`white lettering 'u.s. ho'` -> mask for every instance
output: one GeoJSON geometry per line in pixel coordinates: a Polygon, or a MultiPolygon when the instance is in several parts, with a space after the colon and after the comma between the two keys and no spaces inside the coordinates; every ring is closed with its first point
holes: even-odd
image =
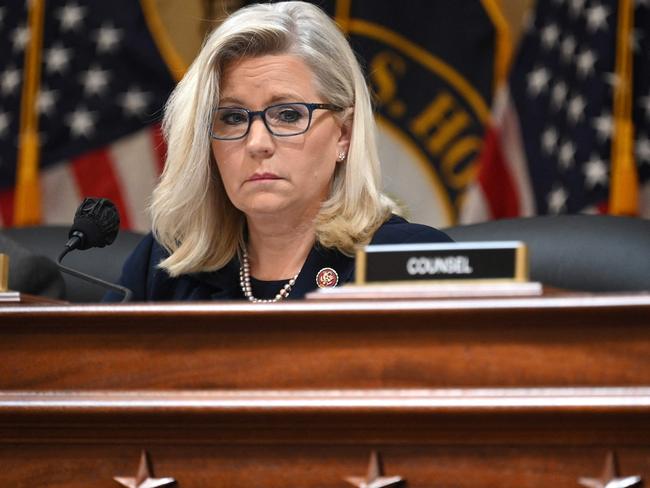
{"type": "Polygon", "coordinates": [[[446,257],[437,257],[433,258],[423,257],[413,257],[409,258],[406,264],[407,273],[412,276],[417,275],[447,275],[470,274],[474,271],[470,265],[468,256],[448,256],[446,257]]]}

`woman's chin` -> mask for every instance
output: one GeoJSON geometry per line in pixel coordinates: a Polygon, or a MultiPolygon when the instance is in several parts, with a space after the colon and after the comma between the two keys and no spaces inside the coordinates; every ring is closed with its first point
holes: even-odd
{"type": "Polygon", "coordinates": [[[276,216],[287,213],[290,209],[295,208],[295,203],[293,206],[291,201],[273,196],[266,196],[263,198],[258,198],[253,202],[240,208],[247,217],[261,217],[276,216]]]}

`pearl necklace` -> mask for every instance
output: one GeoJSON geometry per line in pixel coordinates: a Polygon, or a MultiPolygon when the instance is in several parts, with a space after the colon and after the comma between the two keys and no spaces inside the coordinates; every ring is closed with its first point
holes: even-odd
{"type": "Polygon", "coordinates": [[[247,251],[243,248],[242,253],[242,262],[240,268],[240,286],[244,295],[250,302],[259,303],[273,303],[281,300],[287,298],[298,277],[300,271],[283,286],[273,299],[259,299],[253,296],[250,280],[250,268],[247,251]]]}

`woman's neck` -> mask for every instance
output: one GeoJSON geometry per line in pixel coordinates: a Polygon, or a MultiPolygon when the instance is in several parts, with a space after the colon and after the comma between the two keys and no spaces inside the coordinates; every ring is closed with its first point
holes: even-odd
{"type": "Polygon", "coordinates": [[[257,279],[268,281],[289,279],[298,273],[302,267],[315,241],[315,226],[312,219],[300,222],[258,220],[247,218],[248,236],[247,251],[249,259],[251,276],[257,279]]]}

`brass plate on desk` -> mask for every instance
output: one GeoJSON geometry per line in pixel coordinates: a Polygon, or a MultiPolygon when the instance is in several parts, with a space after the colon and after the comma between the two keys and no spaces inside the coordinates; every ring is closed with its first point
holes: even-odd
{"type": "Polygon", "coordinates": [[[6,292],[8,289],[9,265],[9,256],[5,254],[0,254],[0,292],[6,292]]]}

